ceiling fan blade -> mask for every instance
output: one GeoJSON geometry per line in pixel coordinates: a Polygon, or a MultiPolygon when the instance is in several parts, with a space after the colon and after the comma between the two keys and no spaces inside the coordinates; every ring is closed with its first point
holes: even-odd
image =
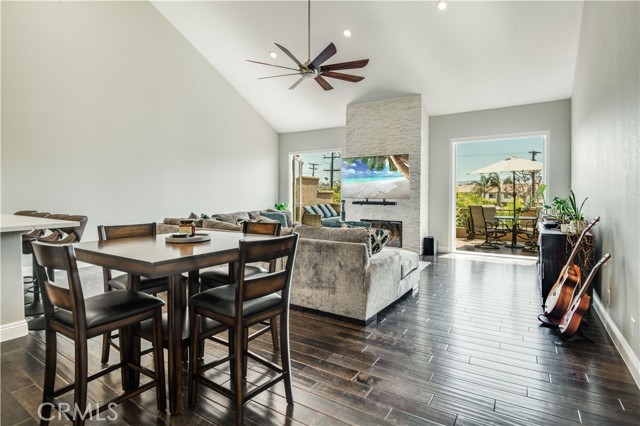
{"type": "Polygon", "coordinates": [[[320,65],[337,53],[337,49],[333,43],[331,43],[308,65],[314,69],[319,69],[320,65]]]}
{"type": "Polygon", "coordinates": [[[265,65],[275,67],[287,69],[295,71],[299,71],[299,70],[294,68],[277,65],[267,63],[256,61],[251,60],[247,60],[248,62],[265,65]]]}
{"type": "Polygon", "coordinates": [[[321,76],[328,77],[338,79],[351,82],[358,82],[364,79],[364,77],[341,73],[334,72],[330,71],[323,71],[321,76]]]}
{"type": "Polygon", "coordinates": [[[298,71],[297,73],[293,73],[287,74],[278,75],[262,77],[258,78],[259,79],[266,79],[279,77],[286,76],[300,75],[300,73],[298,71]]]}
{"type": "Polygon", "coordinates": [[[289,50],[282,46],[277,43],[273,43],[280,49],[296,63],[300,68],[304,68],[304,66],[298,60],[289,50]]]}
{"type": "Polygon", "coordinates": [[[361,68],[365,67],[368,63],[370,59],[362,59],[364,60],[359,60],[340,63],[325,65],[321,67],[321,71],[330,71],[350,69],[361,68]]]}
{"type": "Polygon", "coordinates": [[[294,83],[289,89],[290,90],[294,89],[295,88],[304,80],[306,79],[303,77],[301,78],[294,83]]]}
{"type": "Polygon", "coordinates": [[[314,78],[315,80],[325,91],[332,90],[333,88],[322,76],[318,76],[314,78]]]}

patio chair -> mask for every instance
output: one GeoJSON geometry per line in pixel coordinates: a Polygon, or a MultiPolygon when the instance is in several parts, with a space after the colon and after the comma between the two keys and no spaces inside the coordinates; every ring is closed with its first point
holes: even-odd
{"type": "MultiPolygon", "coordinates": [[[[485,242],[474,246],[477,248],[492,249],[499,249],[497,242],[499,239],[507,234],[508,230],[497,220],[495,218],[491,221],[487,219],[485,209],[480,205],[475,206],[469,206],[473,233],[476,234],[484,235],[485,239],[485,242]]],[[[495,210],[493,214],[495,217],[495,210]]]]}

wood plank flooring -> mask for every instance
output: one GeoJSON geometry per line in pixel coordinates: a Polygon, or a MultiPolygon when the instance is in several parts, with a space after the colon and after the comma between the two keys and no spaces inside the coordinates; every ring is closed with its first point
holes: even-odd
{"type": "MultiPolygon", "coordinates": [[[[306,312],[292,312],[291,325],[294,395],[295,405],[287,407],[282,384],[260,395],[246,406],[246,423],[250,425],[530,425],[640,425],[640,391],[596,315],[588,315],[589,324],[582,328],[594,343],[579,337],[571,341],[564,340],[552,330],[540,327],[537,318],[541,302],[532,261],[445,255],[436,258],[421,274],[419,292],[408,296],[381,313],[376,324],[362,327],[306,312]]],[[[43,378],[44,332],[31,332],[28,336],[1,344],[1,425],[36,425],[43,378]]],[[[155,393],[151,391],[116,408],[117,420],[110,422],[119,425],[165,424],[180,425],[233,425],[232,405],[223,397],[202,388],[197,406],[174,418],[155,410],[155,393]]],[[[110,398],[120,387],[120,374],[112,373],[90,387],[89,396],[93,402],[110,398]]],[[[73,375],[73,344],[59,337],[59,383],[71,382],[73,375]]],[[[85,268],[80,271],[88,295],[102,290],[101,271],[97,268],[85,268]]],[[[267,357],[273,357],[269,334],[252,343],[252,348],[267,357]]],[[[100,340],[94,339],[90,346],[90,372],[99,369],[100,340]]],[[[248,379],[255,383],[263,382],[265,370],[258,364],[250,364],[248,379]]],[[[228,369],[223,368],[211,377],[222,384],[229,380],[228,369]]],[[[207,359],[220,355],[222,350],[208,343],[206,354],[207,359]]],[[[87,424],[105,424],[95,419],[87,424]]],[[[111,362],[118,358],[112,350],[111,362]]]]}

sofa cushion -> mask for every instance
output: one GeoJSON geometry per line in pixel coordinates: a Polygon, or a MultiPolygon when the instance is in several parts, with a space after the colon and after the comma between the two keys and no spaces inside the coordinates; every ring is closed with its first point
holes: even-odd
{"type": "Polygon", "coordinates": [[[294,228],[294,232],[298,233],[301,238],[342,242],[363,243],[367,246],[367,251],[371,254],[371,240],[369,230],[362,228],[338,228],[318,227],[301,225],[294,228]]]}
{"type": "Polygon", "coordinates": [[[390,232],[389,230],[377,228],[373,228],[370,230],[371,244],[371,251],[373,255],[381,251],[387,243],[389,238],[390,232]]]}
{"type": "Polygon", "coordinates": [[[250,215],[246,212],[241,211],[241,212],[230,213],[224,214],[214,214],[213,216],[216,220],[233,224],[235,225],[238,219],[250,220],[250,215]]]}
{"type": "Polygon", "coordinates": [[[164,218],[163,223],[169,225],[180,225],[180,221],[190,220],[194,221],[196,227],[202,227],[202,219],[184,218],[164,218]]]}
{"type": "Polygon", "coordinates": [[[221,221],[214,219],[204,219],[201,227],[211,229],[231,231],[241,231],[243,226],[221,221]]]}
{"type": "Polygon", "coordinates": [[[303,210],[304,209],[306,213],[313,214],[317,214],[314,210],[310,205],[306,205],[308,206],[303,206],[303,210]]]}
{"type": "Polygon", "coordinates": [[[322,204],[318,204],[318,207],[322,212],[324,218],[329,218],[332,216],[330,211],[326,208],[326,206],[322,204]]]}
{"type": "Polygon", "coordinates": [[[287,221],[286,217],[283,213],[279,212],[260,211],[260,215],[270,219],[276,220],[280,223],[282,227],[287,227],[287,221]]]}
{"type": "Polygon", "coordinates": [[[289,210],[282,210],[268,209],[265,211],[272,212],[277,212],[285,215],[287,223],[286,227],[293,227],[293,221],[292,212],[289,210]]]}
{"type": "Polygon", "coordinates": [[[390,252],[399,256],[400,260],[401,272],[401,278],[404,279],[407,275],[419,267],[419,256],[415,253],[408,250],[396,248],[385,248],[384,251],[386,252],[390,252]]]}
{"type": "Polygon", "coordinates": [[[330,213],[331,217],[335,217],[339,216],[339,215],[335,209],[329,204],[325,204],[325,206],[328,210],[330,213]]]}

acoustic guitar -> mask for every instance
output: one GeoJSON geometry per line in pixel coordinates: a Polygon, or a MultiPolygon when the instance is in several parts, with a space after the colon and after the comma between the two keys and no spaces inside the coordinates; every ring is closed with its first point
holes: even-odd
{"type": "Polygon", "coordinates": [[[570,337],[576,333],[583,317],[590,305],[590,296],[586,293],[597,272],[611,257],[607,252],[593,268],[585,282],[576,296],[572,299],[572,303],[567,311],[562,317],[558,325],[559,332],[565,336],[570,337]]]}
{"type": "Polygon", "coordinates": [[[580,245],[588,232],[600,219],[600,217],[596,217],[584,229],[576,243],[565,265],[561,271],[557,280],[551,289],[545,301],[544,309],[544,316],[552,323],[557,325],[568,308],[581,281],[581,271],[578,265],[573,262],[578,252],[580,245]]]}

